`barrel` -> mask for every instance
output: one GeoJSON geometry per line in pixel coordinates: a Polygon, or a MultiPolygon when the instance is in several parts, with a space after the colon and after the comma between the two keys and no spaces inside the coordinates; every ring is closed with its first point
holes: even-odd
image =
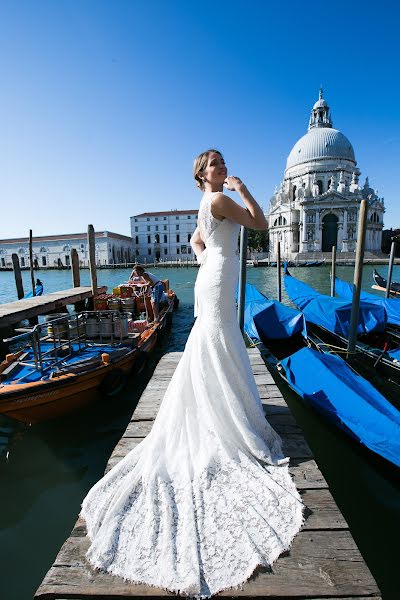
{"type": "Polygon", "coordinates": [[[96,317],[88,317],[86,321],[86,335],[87,337],[92,339],[98,337],[99,333],[99,325],[98,321],[96,317]]]}
{"type": "Polygon", "coordinates": [[[121,302],[119,298],[109,298],[107,302],[109,311],[110,310],[115,310],[119,311],[121,306],[121,302]]]}
{"type": "Polygon", "coordinates": [[[121,300],[121,311],[124,313],[134,312],[135,308],[135,298],[131,297],[129,298],[125,298],[121,300]]]}
{"type": "Polygon", "coordinates": [[[128,337],[128,318],[126,314],[122,314],[115,317],[113,324],[114,337],[121,339],[124,339],[128,337]]]}
{"type": "Polygon", "coordinates": [[[104,316],[106,317],[100,317],[99,320],[99,334],[100,336],[105,338],[109,338],[112,336],[113,332],[113,324],[112,319],[108,318],[110,317],[104,316]]]}

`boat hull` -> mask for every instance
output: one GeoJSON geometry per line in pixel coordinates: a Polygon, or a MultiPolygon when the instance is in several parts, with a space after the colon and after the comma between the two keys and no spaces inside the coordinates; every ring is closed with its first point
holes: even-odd
{"type": "Polygon", "coordinates": [[[67,374],[45,381],[23,384],[11,384],[0,389],[0,413],[22,422],[31,424],[59,417],[73,411],[84,407],[96,398],[106,378],[111,374],[122,373],[127,374],[131,372],[141,352],[134,348],[115,363],[109,364],[103,364],[85,373],[77,374],[67,374]]]}

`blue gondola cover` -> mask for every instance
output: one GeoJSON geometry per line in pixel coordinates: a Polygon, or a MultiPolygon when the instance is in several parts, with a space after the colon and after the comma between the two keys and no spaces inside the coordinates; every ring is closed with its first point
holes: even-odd
{"type": "MultiPolygon", "coordinates": [[[[362,291],[360,296],[363,301],[371,302],[383,307],[385,309],[387,316],[387,322],[394,325],[400,325],[400,298],[383,298],[371,293],[362,291]]],[[[338,278],[335,278],[335,288],[338,295],[345,299],[352,299],[353,293],[354,285],[343,281],[338,278]]]]}
{"type": "MultiPolygon", "coordinates": [[[[284,280],[287,293],[292,302],[302,311],[307,320],[337,334],[348,337],[351,317],[351,302],[321,294],[309,286],[290,275],[285,275],[284,280]]],[[[361,301],[360,304],[359,319],[357,331],[357,335],[368,333],[385,331],[386,325],[386,311],[383,307],[371,302],[361,301]]]]}
{"type": "Polygon", "coordinates": [[[355,373],[339,356],[317,352],[309,348],[303,348],[281,362],[289,384],[302,397],[330,420],[360,442],[396,465],[400,467],[400,412],[385,399],[370,383],[355,373]]]}

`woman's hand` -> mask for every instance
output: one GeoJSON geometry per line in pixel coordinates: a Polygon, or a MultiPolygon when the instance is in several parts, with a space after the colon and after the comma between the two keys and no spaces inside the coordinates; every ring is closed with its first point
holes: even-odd
{"type": "Polygon", "coordinates": [[[245,188],[245,184],[242,182],[240,178],[233,176],[228,176],[225,180],[223,186],[224,184],[224,187],[231,191],[235,191],[239,192],[245,188]]]}

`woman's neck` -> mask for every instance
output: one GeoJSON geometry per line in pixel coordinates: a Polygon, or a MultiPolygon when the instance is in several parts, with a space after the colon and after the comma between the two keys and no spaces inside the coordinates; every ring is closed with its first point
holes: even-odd
{"type": "Polygon", "coordinates": [[[206,183],[205,186],[205,192],[211,193],[212,192],[222,192],[223,190],[223,184],[216,184],[206,183]]]}

